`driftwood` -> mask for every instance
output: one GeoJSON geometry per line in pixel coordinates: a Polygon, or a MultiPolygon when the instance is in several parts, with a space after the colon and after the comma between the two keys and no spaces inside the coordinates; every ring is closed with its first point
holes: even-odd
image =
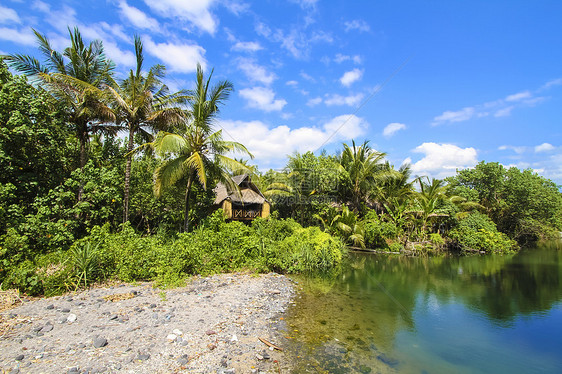
{"type": "Polygon", "coordinates": [[[283,351],[283,349],[275,345],[260,337],[258,337],[259,340],[268,346],[280,351],[283,351]]]}

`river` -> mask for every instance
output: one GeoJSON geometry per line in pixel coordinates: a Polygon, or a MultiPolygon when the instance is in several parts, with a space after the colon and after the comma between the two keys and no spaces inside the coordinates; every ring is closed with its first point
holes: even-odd
{"type": "Polygon", "coordinates": [[[289,342],[287,354],[295,358],[297,373],[562,373],[562,250],[558,242],[549,245],[522,251],[513,255],[420,258],[358,253],[351,254],[349,263],[336,275],[311,278],[297,277],[301,291],[286,317],[289,328],[285,335],[289,342]]]}

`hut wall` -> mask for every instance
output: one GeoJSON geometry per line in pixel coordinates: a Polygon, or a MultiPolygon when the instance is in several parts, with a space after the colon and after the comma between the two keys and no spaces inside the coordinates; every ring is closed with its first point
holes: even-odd
{"type": "Polygon", "coordinates": [[[230,200],[224,200],[222,206],[222,208],[228,220],[232,218],[232,204],[230,200]]]}
{"type": "Polygon", "coordinates": [[[262,208],[261,217],[263,218],[267,218],[270,214],[270,204],[268,202],[264,202],[262,208]]]}

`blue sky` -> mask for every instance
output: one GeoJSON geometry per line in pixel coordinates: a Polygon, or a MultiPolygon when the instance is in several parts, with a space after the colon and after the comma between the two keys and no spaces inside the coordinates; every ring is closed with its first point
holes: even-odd
{"type": "Polygon", "coordinates": [[[161,63],[167,66],[167,83],[172,90],[191,87],[197,61],[208,71],[215,69],[214,78],[231,80],[236,90],[222,110],[219,126],[224,129],[225,137],[244,143],[256,157],[260,170],[283,167],[288,154],[324,148],[330,153],[340,149],[342,142],[369,140],[372,147],[387,154],[387,159],[397,167],[406,161],[411,163],[415,174],[442,178],[454,174],[456,169],[474,166],[479,160],[496,161],[508,166],[532,169],[562,185],[562,22],[562,1],[474,0],[470,1],[284,0],[174,0],[44,1],[0,0],[0,54],[37,54],[32,27],[47,35],[55,47],[61,50],[69,44],[67,27],[78,26],[86,40],[101,39],[121,75],[134,66],[133,34],[141,35],[145,46],[146,66],[161,63]]]}

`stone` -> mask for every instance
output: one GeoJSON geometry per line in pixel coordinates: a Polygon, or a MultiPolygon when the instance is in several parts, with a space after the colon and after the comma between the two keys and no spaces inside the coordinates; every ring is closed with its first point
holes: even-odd
{"type": "Polygon", "coordinates": [[[22,354],[21,354],[15,357],[16,362],[17,361],[21,361],[23,360],[25,356],[22,354]]]}
{"type": "Polygon", "coordinates": [[[70,374],[78,374],[79,372],[79,371],[78,367],[71,367],[68,371],[67,373],[70,374]]]}
{"type": "Polygon", "coordinates": [[[114,314],[110,316],[109,319],[110,320],[116,320],[120,317],[116,314],[114,314]]]}
{"type": "Polygon", "coordinates": [[[69,313],[70,311],[70,309],[68,308],[65,308],[61,309],[61,312],[64,313],[69,313]]]}
{"type": "Polygon", "coordinates": [[[67,322],[67,318],[66,316],[62,316],[60,317],[59,317],[57,321],[59,324],[63,324],[63,323],[67,322]]]}
{"type": "Polygon", "coordinates": [[[233,335],[230,340],[232,344],[233,343],[238,342],[238,339],[236,335],[233,335]]]}
{"type": "Polygon", "coordinates": [[[208,349],[212,351],[213,350],[217,348],[217,346],[215,344],[211,343],[207,345],[208,349]]]}
{"type": "Polygon", "coordinates": [[[67,318],[67,322],[72,323],[76,321],[77,320],[77,316],[76,315],[71,313],[72,314],[69,314],[67,318]]]}
{"type": "Polygon", "coordinates": [[[174,334],[178,336],[182,336],[183,334],[183,332],[182,331],[178,329],[175,329],[171,332],[174,334]]]}
{"type": "Polygon", "coordinates": [[[211,330],[207,330],[206,333],[206,335],[215,335],[216,333],[215,331],[211,330]]]}
{"type": "Polygon", "coordinates": [[[49,332],[53,330],[53,326],[52,324],[48,322],[49,323],[47,323],[41,328],[40,332],[45,333],[45,332],[49,332]]]}
{"type": "Polygon", "coordinates": [[[48,310],[53,310],[54,309],[54,305],[52,304],[49,305],[45,308],[48,310]]]}
{"type": "Polygon", "coordinates": [[[150,306],[148,307],[152,309],[157,307],[157,305],[155,304],[150,304],[150,306]]]}
{"type": "Polygon", "coordinates": [[[108,343],[107,339],[102,337],[98,337],[94,339],[93,342],[94,347],[97,348],[105,347],[108,343]]]}
{"type": "Polygon", "coordinates": [[[149,353],[148,355],[147,353],[145,354],[140,354],[137,356],[137,360],[144,361],[148,360],[151,357],[149,353]]]}
{"type": "Polygon", "coordinates": [[[177,337],[177,335],[173,334],[168,334],[167,336],[167,340],[171,342],[172,342],[176,341],[177,337]]]}
{"type": "Polygon", "coordinates": [[[187,364],[189,361],[188,355],[186,354],[183,355],[177,359],[178,364],[182,365],[182,366],[187,364]]]}

